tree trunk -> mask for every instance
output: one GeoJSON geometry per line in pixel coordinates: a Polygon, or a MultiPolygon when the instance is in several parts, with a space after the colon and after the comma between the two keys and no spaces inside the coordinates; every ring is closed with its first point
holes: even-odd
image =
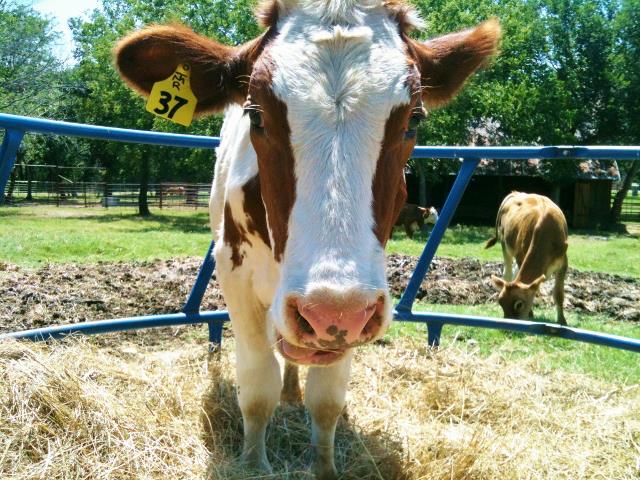
{"type": "Polygon", "coordinates": [[[31,201],[33,200],[32,191],[33,174],[32,169],[27,166],[25,169],[27,180],[27,192],[26,199],[27,201],[31,201]]]}
{"type": "Polygon", "coordinates": [[[13,199],[13,192],[14,192],[17,173],[18,168],[16,166],[12,171],[10,178],[10,181],[7,189],[6,196],[6,201],[10,203],[13,199]]]}
{"type": "Polygon", "coordinates": [[[416,172],[418,176],[419,186],[419,205],[422,207],[427,207],[427,183],[426,178],[425,169],[423,165],[420,161],[416,161],[415,164],[416,168],[416,172]]]}
{"type": "Polygon", "coordinates": [[[610,229],[617,229],[620,223],[622,208],[624,201],[632,184],[633,180],[640,170],[640,161],[633,161],[622,183],[621,187],[616,194],[610,212],[608,225],[610,229]]]}
{"type": "Polygon", "coordinates": [[[148,204],[148,190],[150,170],[150,164],[148,155],[144,154],[143,155],[141,162],[140,182],[139,195],[139,216],[150,216],[151,214],[148,204]]]}

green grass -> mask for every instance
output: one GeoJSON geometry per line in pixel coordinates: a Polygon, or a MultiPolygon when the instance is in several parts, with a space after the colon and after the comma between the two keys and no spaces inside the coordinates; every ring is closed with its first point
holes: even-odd
{"type": "MultiPolygon", "coordinates": [[[[33,268],[45,262],[93,263],[99,261],[123,261],[203,255],[210,241],[207,212],[155,210],[152,218],[143,218],[123,209],[32,207],[10,208],[0,208],[0,260],[33,268]]],[[[443,332],[443,345],[454,341],[469,348],[477,348],[483,356],[496,352],[508,358],[536,356],[550,369],[558,368],[586,373],[595,377],[630,383],[640,382],[638,354],[558,339],[491,330],[446,326],[443,332]]],[[[640,277],[640,242],[639,238],[611,235],[571,234],[570,265],[580,269],[616,273],[640,277]]],[[[500,247],[484,251],[483,244],[492,234],[492,227],[453,226],[447,233],[437,254],[450,257],[474,257],[487,260],[501,260],[500,247]]],[[[579,316],[569,312],[568,321],[571,326],[640,338],[640,325],[610,321],[600,316],[579,316]]],[[[500,316],[499,305],[459,306],[418,304],[415,309],[466,314],[500,316]]],[[[395,232],[389,251],[419,255],[426,237],[420,236],[413,240],[407,239],[403,232],[395,232]]],[[[424,325],[396,323],[388,335],[408,334],[426,336],[424,325]]],[[[554,321],[553,310],[538,310],[539,319],[554,321]]]]}
{"type": "MultiPolygon", "coordinates": [[[[640,237],[611,234],[604,232],[571,232],[569,240],[569,247],[568,254],[570,267],[585,271],[595,271],[636,277],[640,277],[640,237]]],[[[499,245],[489,249],[484,249],[484,244],[494,233],[494,227],[478,226],[468,226],[454,225],[448,229],[437,252],[438,256],[454,258],[471,257],[489,261],[502,261],[501,249],[499,245]]],[[[427,238],[425,234],[414,235],[414,239],[409,239],[404,232],[397,229],[388,245],[387,251],[415,255],[419,255],[427,238]]]]}
{"type": "MultiPolygon", "coordinates": [[[[62,263],[66,262],[93,263],[101,260],[112,261],[147,260],[203,255],[210,240],[207,211],[154,210],[154,216],[145,219],[134,214],[131,209],[50,207],[0,207],[0,260],[26,266],[35,266],[47,262],[62,263]]],[[[640,241],[637,237],[603,234],[575,233],[570,236],[569,258],[570,266],[583,270],[615,273],[640,278],[640,241]]],[[[484,242],[494,233],[491,227],[457,225],[449,228],[437,253],[441,256],[454,258],[473,257],[485,260],[501,261],[501,249],[497,246],[485,251],[484,242]]],[[[387,251],[415,255],[420,255],[426,238],[424,234],[416,235],[413,240],[407,238],[403,232],[396,230],[387,251]]]]}
{"type": "Polygon", "coordinates": [[[0,260],[30,267],[48,262],[61,263],[71,262],[82,263],[94,263],[100,261],[120,261],[160,259],[204,255],[211,239],[207,212],[165,210],[149,218],[144,218],[123,210],[96,208],[30,207],[10,208],[0,208],[0,260]]]}
{"type": "MultiPolygon", "coordinates": [[[[486,356],[497,353],[507,359],[540,358],[542,368],[551,370],[558,369],[582,373],[599,379],[629,384],[640,384],[640,360],[637,353],[584,343],[542,336],[535,336],[514,332],[444,325],[441,341],[442,346],[454,344],[465,348],[478,350],[481,355],[486,356]]],[[[640,324],[612,321],[603,316],[568,313],[567,322],[573,327],[636,338],[640,338],[640,324]]],[[[459,305],[434,305],[417,303],[414,311],[434,311],[447,313],[501,317],[499,306],[491,304],[473,306],[459,305]]],[[[426,339],[426,325],[395,322],[388,334],[389,338],[405,335],[421,336],[426,339]]],[[[536,320],[555,322],[555,309],[536,309],[536,320]]]]}

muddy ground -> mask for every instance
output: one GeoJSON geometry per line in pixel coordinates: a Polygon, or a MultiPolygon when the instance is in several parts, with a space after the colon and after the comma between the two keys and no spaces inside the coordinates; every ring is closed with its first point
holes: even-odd
{"type": "MultiPolygon", "coordinates": [[[[34,270],[0,262],[0,333],[57,324],[161,313],[178,312],[189,292],[201,260],[197,258],[175,260],[160,260],[152,262],[104,262],[92,265],[48,265],[34,270]]],[[[620,320],[640,321],[640,280],[613,275],[570,270],[566,284],[566,310],[582,313],[601,313],[620,320]]],[[[473,259],[455,260],[440,258],[435,260],[430,273],[420,289],[418,299],[431,303],[458,304],[480,304],[495,301],[496,292],[489,279],[491,274],[501,274],[501,262],[483,262],[473,259]]],[[[417,260],[413,257],[393,254],[388,259],[388,273],[392,294],[399,296],[406,285],[417,260]]],[[[213,310],[226,308],[215,279],[204,298],[203,309],[213,310]]],[[[551,304],[550,290],[551,282],[543,287],[543,294],[537,299],[537,303],[551,304]]]]}

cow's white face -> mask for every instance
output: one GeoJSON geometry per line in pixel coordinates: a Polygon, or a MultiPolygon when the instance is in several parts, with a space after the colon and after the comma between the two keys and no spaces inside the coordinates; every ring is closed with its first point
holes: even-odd
{"type": "MultiPolygon", "coordinates": [[[[280,337],[279,348],[284,356],[299,363],[329,364],[341,357],[346,349],[381,337],[391,319],[391,307],[385,276],[383,249],[397,215],[406,198],[403,170],[414,145],[417,124],[425,117],[423,103],[431,107],[448,101],[472,72],[495,50],[500,28],[495,21],[423,44],[408,39],[406,31],[414,23],[411,8],[396,3],[373,0],[281,0],[269,3],[264,15],[268,29],[262,37],[234,50],[175,27],[153,27],[126,38],[117,49],[117,63],[124,78],[136,89],[148,94],[152,82],[167,76],[179,61],[192,63],[192,83],[202,111],[218,109],[231,101],[243,104],[251,123],[250,138],[257,155],[259,174],[258,206],[266,212],[269,243],[282,272],[269,313],[280,337]],[[165,63],[169,69],[156,71],[165,63]]],[[[257,224],[255,208],[246,214],[257,224]]]]}

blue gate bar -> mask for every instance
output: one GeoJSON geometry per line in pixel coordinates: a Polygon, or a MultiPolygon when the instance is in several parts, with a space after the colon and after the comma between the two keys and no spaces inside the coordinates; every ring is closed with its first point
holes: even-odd
{"type": "Polygon", "coordinates": [[[219,137],[211,137],[192,135],[145,131],[82,124],[26,117],[0,113],[0,127],[28,132],[69,136],[121,142],[191,148],[203,148],[212,149],[218,146],[220,141],[219,137]]]}
{"type": "Polygon", "coordinates": [[[227,311],[206,311],[195,313],[181,313],[145,316],[96,321],[53,326],[3,334],[0,334],[0,341],[10,339],[22,339],[36,341],[52,339],[60,339],[73,334],[83,334],[88,335],[108,333],[150,328],[197,324],[216,322],[222,323],[230,318],[227,311]]]}
{"type": "Polygon", "coordinates": [[[211,279],[215,268],[215,261],[213,255],[213,250],[215,245],[214,241],[212,241],[204,258],[196,279],[188,298],[182,310],[185,313],[195,313],[199,311],[204,295],[211,279]]]}
{"type": "MultiPolygon", "coordinates": [[[[519,332],[527,334],[549,336],[616,348],[640,353],[640,340],[614,335],[596,332],[548,323],[465,315],[421,312],[417,313],[395,311],[394,316],[397,320],[429,324],[431,322],[479,328],[486,328],[519,332]]],[[[21,339],[35,341],[54,339],[60,339],[73,334],[82,334],[89,335],[141,329],[216,322],[221,325],[230,318],[227,311],[206,311],[194,314],[186,314],[182,313],[136,317],[62,325],[9,333],[0,335],[0,341],[11,339],[21,339]]],[[[220,344],[220,336],[215,344],[220,344]]]]}
{"type": "Polygon", "coordinates": [[[552,146],[530,147],[486,147],[416,146],[412,154],[412,158],[444,158],[487,159],[515,160],[519,159],[524,160],[533,158],[542,159],[558,159],[569,158],[573,159],[640,160],[640,146],[552,146]]]}
{"type": "MultiPolygon", "coordinates": [[[[488,317],[443,313],[431,312],[400,312],[396,311],[393,316],[396,320],[430,324],[434,323],[442,325],[446,324],[479,328],[484,328],[519,332],[527,334],[549,336],[616,348],[640,353],[640,339],[636,339],[575,328],[552,323],[506,319],[500,319],[488,317]]],[[[430,339],[430,345],[439,345],[439,338],[430,339]]]]}
{"type": "MultiPolygon", "coordinates": [[[[640,352],[640,340],[567,327],[555,324],[486,317],[433,313],[412,313],[412,307],[419,287],[475,169],[481,158],[502,159],[559,159],[566,158],[628,160],[640,160],[640,146],[554,146],[532,147],[439,147],[417,146],[412,154],[413,158],[449,158],[464,159],[455,182],[419,260],[408,286],[394,312],[396,320],[427,323],[430,345],[438,345],[443,325],[448,324],[523,332],[528,334],[545,335],[640,352]]],[[[10,338],[36,340],[64,337],[74,333],[95,334],[147,328],[208,323],[210,343],[221,345],[223,323],[229,319],[228,311],[200,311],[201,302],[215,267],[212,242],[201,266],[195,283],[181,313],[135,317],[48,327],[0,335],[0,340],[10,338]]],[[[114,141],[179,147],[214,148],[220,143],[219,138],[142,131],[86,125],[0,114],[0,127],[7,129],[0,153],[0,192],[4,192],[21,141],[25,132],[64,135],[114,141]]]]}
{"type": "Polygon", "coordinates": [[[442,209],[438,219],[430,235],[412,276],[395,310],[403,312],[410,312],[418,290],[426,274],[444,234],[455,212],[479,161],[478,159],[465,159],[442,209]]]}
{"type": "Polygon", "coordinates": [[[24,133],[23,131],[10,129],[6,131],[0,150],[0,205],[4,204],[4,191],[14,165],[17,153],[19,149],[24,133]]]}
{"type": "MultiPolygon", "coordinates": [[[[212,241],[209,247],[198,273],[196,280],[187,300],[182,310],[185,314],[194,314],[199,312],[201,307],[202,301],[215,269],[215,260],[213,256],[213,250],[216,242],[212,241]]],[[[209,340],[212,349],[221,344],[222,338],[223,321],[216,318],[208,322],[209,340]]]]}

